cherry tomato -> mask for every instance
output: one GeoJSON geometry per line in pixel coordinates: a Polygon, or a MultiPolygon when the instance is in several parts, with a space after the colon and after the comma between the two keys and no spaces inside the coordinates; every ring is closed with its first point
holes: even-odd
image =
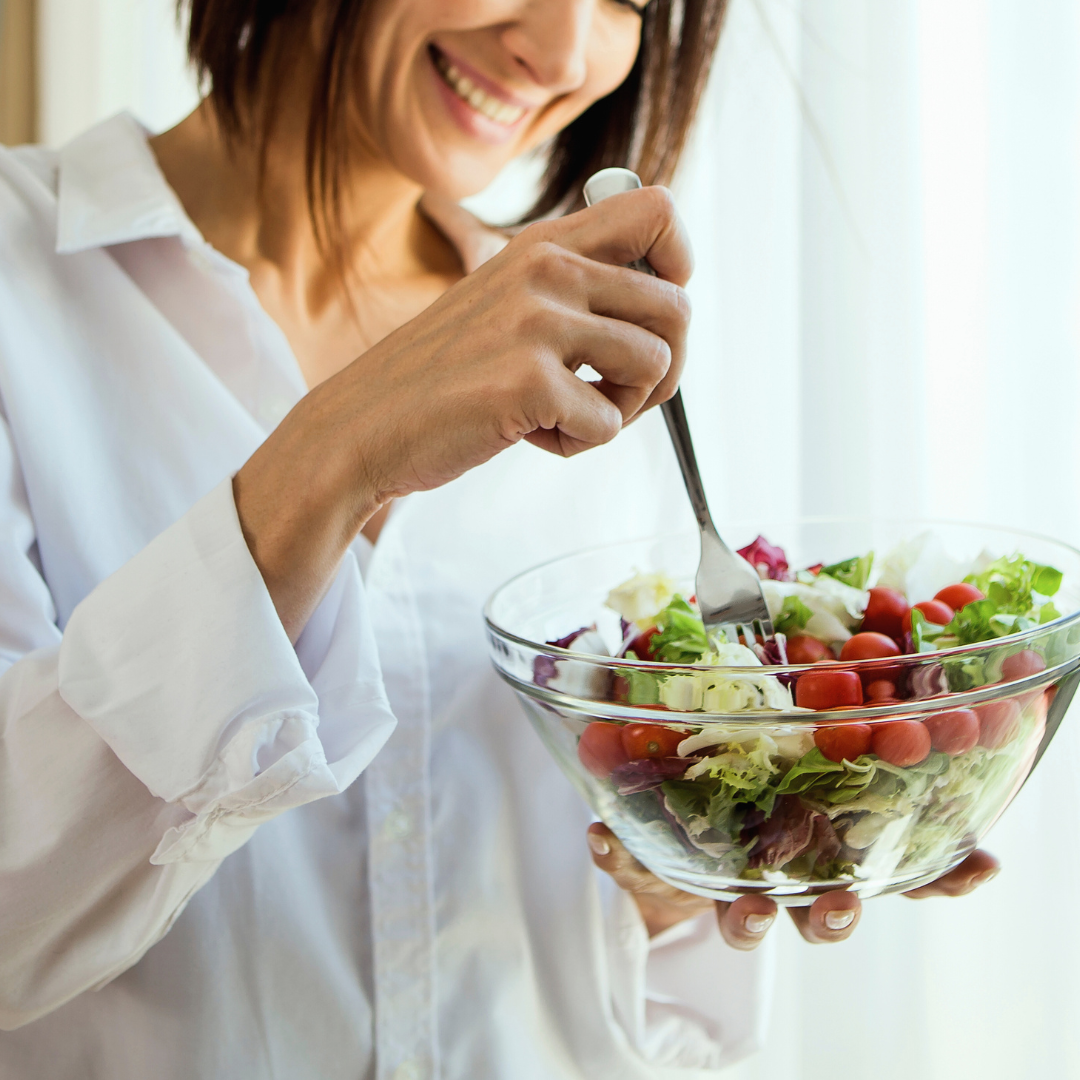
{"type": "Polygon", "coordinates": [[[897,720],[875,726],[872,738],[872,750],[882,760],[900,767],[906,767],[918,764],[926,759],[931,749],[931,735],[925,725],[915,720],[897,720]]]}
{"type": "Polygon", "coordinates": [[[798,635],[787,639],[786,647],[787,656],[789,664],[811,664],[823,659],[833,659],[832,654],[827,645],[812,636],[806,635],[798,635]]]}
{"type": "Polygon", "coordinates": [[[966,583],[959,583],[945,587],[937,592],[933,599],[942,602],[955,612],[961,609],[968,604],[984,598],[984,594],[972,584],[966,583]]]}
{"type": "Polygon", "coordinates": [[[864,692],[867,700],[878,703],[884,703],[896,700],[896,684],[888,679],[875,679],[866,686],[864,692]]]}
{"type": "Polygon", "coordinates": [[[622,734],[623,730],[618,724],[596,721],[589,724],[578,741],[578,755],[581,762],[587,770],[595,776],[606,779],[616,767],[628,763],[629,757],[623,745],[622,734]]]}
{"type": "Polygon", "coordinates": [[[863,698],[861,682],[857,674],[851,671],[833,670],[823,665],[821,670],[807,672],[799,676],[795,687],[796,704],[801,707],[817,710],[824,710],[839,706],[857,706],[862,704],[863,698]]]}
{"type": "Polygon", "coordinates": [[[840,653],[840,661],[854,661],[899,656],[900,648],[892,638],[884,634],[876,632],[861,632],[854,635],[845,642],[840,653]]]}
{"type": "Polygon", "coordinates": [[[933,749],[955,756],[968,752],[978,743],[980,732],[979,716],[972,710],[960,709],[931,715],[923,722],[930,734],[933,749]]]}
{"type": "Polygon", "coordinates": [[[909,610],[909,606],[903,594],[893,589],[879,586],[870,589],[868,602],[861,628],[865,632],[875,632],[884,634],[895,639],[900,637],[903,632],[902,619],[909,610]]]}
{"type": "Polygon", "coordinates": [[[621,729],[622,743],[626,755],[631,760],[677,756],[678,745],[686,738],[685,732],[653,724],[633,724],[621,729]]]}
{"type": "Polygon", "coordinates": [[[989,749],[998,749],[1012,741],[1019,732],[1020,722],[1020,706],[1012,698],[975,705],[974,710],[978,715],[980,723],[980,732],[978,744],[989,749]]]}
{"type": "Polygon", "coordinates": [[[1005,658],[1001,667],[1002,681],[1015,681],[1038,673],[1046,669],[1046,663],[1042,655],[1033,650],[1023,650],[1005,658]]]}
{"type": "Polygon", "coordinates": [[[633,639],[628,647],[628,649],[633,651],[638,659],[643,660],[652,660],[651,639],[659,632],[659,628],[654,626],[642,632],[633,639]]]}
{"type": "Polygon", "coordinates": [[[815,744],[824,756],[831,761],[839,762],[845,759],[853,761],[861,755],[869,752],[871,745],[871,727],[867,724],[853,722],[845,724],[830,725],[818,728],[814,734],[815,744]]]}
{"type": "MultiPolygon", "coordinates": [[[[940,626],[944,626],[952,620],[955,611],[939,600],[917,602],[912,608],[920,610],[928,622],[940,626]]],[[[904,630],[910,633],[912,624],[911,609],[903,616],[902,625],[904,630]]]]}

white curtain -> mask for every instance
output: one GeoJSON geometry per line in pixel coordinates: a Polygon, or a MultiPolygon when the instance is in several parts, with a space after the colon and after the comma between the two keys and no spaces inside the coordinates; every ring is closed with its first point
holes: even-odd
{"type": "MultiPolygon", "coordinates": [[[[755,522],[807,513],[943,516],[1000,523],[1080,542],[1080,427],[1076,422],[1080,336],[1080,9],[1073,0],[733,0],[715,78],[678,193],[698,254],[691,367],[684,388],[718,522],[755,522]]],[[[785,923],[777,930],[780,964],[770,1043],[763,1053],[732,1071],[732,1080],[830,1080],[839,1075],[891,1080],[992,1080],[1080,1077],[1080,930],[1072,911],[1080,889],[1079,713],[1066,721],[1036,774],[986,842],[1005,863],[1002,875],[978,895],[957,901],[873,900],[854,939],[838,947],[807,947],[785,923]]],[[[167,0],[41,0],[44,137],[54,143],[119,107],[130,107],[153,128],[173,122],[195,100],[167,0]]],[[[519,204],[529,170],[512,171],[480,202],[494,217],[519,204]]]]}

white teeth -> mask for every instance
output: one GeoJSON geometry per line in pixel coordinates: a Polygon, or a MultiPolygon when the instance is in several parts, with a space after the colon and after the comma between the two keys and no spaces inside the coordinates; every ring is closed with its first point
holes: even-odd
{"type": "Polygon", "coordinates": [[[474,109],[494,122],[508,126],[518,121],[525,112],[524,108],[502,102],[485,92],[441,54],[437,54],[437,66],[444,79],[457,95],[474,109]]]}

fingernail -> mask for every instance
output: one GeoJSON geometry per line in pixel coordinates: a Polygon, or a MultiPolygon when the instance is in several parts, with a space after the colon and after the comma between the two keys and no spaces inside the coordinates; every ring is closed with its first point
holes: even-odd
{"type": "Polygon", "coordinates": [[[764,933],[773,923],[775,915],[751,914],[744,919],[744,928],[747,933],[757,935],[764,933]]]}
{"type": "Polygon", "coordinates": [[[986,884],[995,878],[1000,873],[1000,868],[993,868],[973,877],[969,880],[968,887],[972,889],[986,884]]]}
{"type": "Polygon", "coordinates": [[[826,912],[824,919],[825,925],[832,930],[842,930],[851,925],[855,918],[855,912],[850,910],[846,911],[834,911],[826,912]]]}
{"type": "Polygon", "coordinates": [[[591,849],[597,856],[605,856],[611,853],[611,849],[610,844],[604,836],[590,831],[587,835],[588,842],[591,849]]]}

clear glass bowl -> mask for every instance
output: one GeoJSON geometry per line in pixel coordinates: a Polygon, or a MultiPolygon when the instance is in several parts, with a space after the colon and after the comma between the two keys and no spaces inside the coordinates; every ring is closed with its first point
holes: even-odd
{"type": "MultiPolygon", "coordinates": [[[[757,698],[762,677],[779,677],[790,685],[809,667],[709,668],[624,660],[575,652],[547,643],[592,625],[613,653],[623,637],[619,617],[603,604],[609,591],[638,572],[666,572],[690,596],[698,557],[697,535],[676,535],[606,546],[566,556],[523,573],[497,590],[484,609],[493,663],[515,690],[543,742],[591,807],[640,861],[661,878],[684,890],[719,900],[761,892],[788,906],[808,905],[820,892],[845,888],[865,897],[914,888],[947,872],[973,850],[1030,775],[1072,701],[1080,673],[1080,550],[1036,535],[936,521],[809,520],[760,526],[760,532],[786,549],[791,567],[834,562],[872,549],[881,555],[929,530],[947,558],[967,565],[983,551],[995,557],[1016,553],[1063,571],[1063,585],[1053,600],[1062,617],[1020,634],[946,651],[843,664],[867,682],[875,673],[895,682],[897,702],[833,711],[745,709],[742,702],[757,698]],[[921,722],[961,709],[978,716],[978,744],[961,738],[950,754],[935,750],[921,764],[901,769],[870,754],[822,773],[820,755],[812,755],[815,730],[845,722],[878,725],[903,720],[921,722]],[[657,725],[685,738],[673,756],[618,768],[608,777],[584,766],[578,744],[590,724],[657,725]],[[755,754],[775,769],[775,792],[752,804],[738,802],[738,767],[755,754]],[[1046,669],[1012,681],[1001,680],[1004,659],[1025,650],[1038,652],[1046,669]],[[730,754],[736,772],[693,775],[691,765],[714,754],[730,754]],[[643,672],[662,690],[664,703],[629,704],[650,696],[627,692],[643,672]],[[797,763],[815,762],[819,770],[799,773],[797,763]]],[[[758,533],[734,529],[730,533],[743,544],[758,533]]]]}

